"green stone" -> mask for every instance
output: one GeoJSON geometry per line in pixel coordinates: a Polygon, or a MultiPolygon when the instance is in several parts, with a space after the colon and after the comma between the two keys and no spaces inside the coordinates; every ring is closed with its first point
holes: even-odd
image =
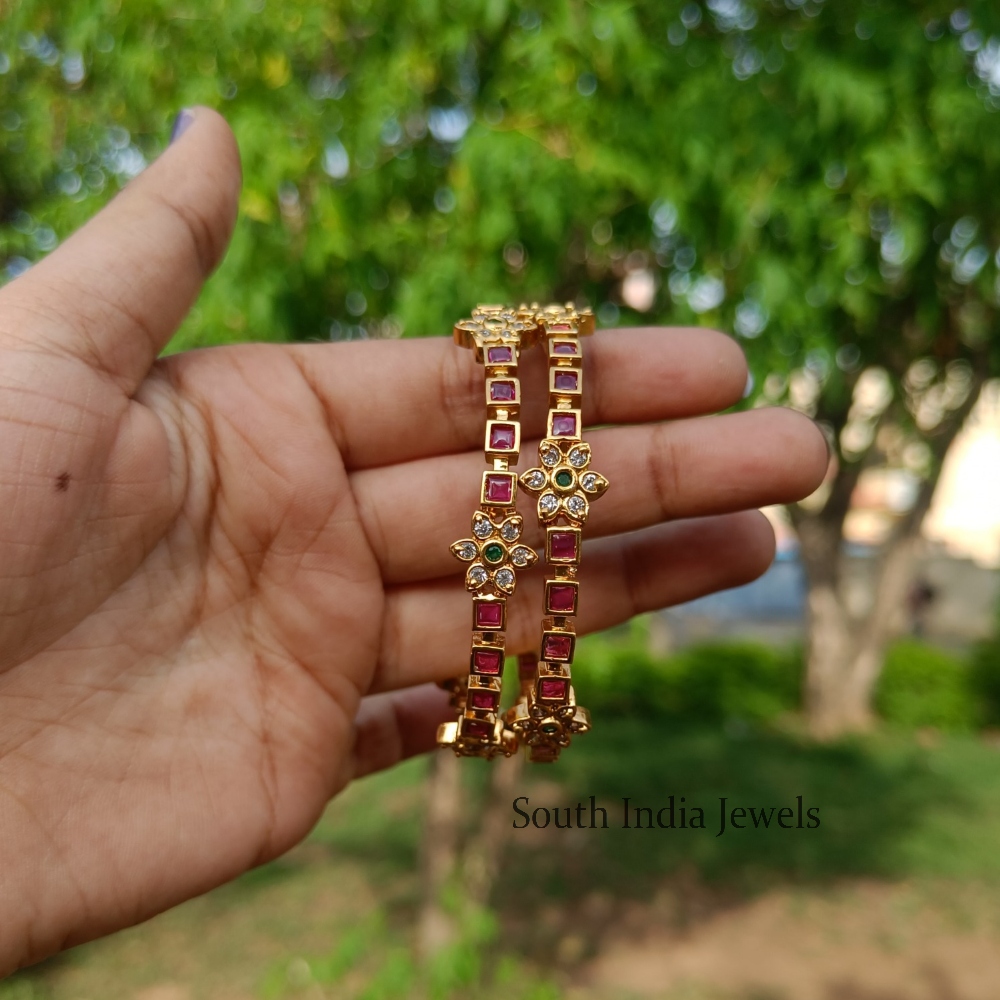
{"type": "Polygon", "coordinates": [[[559,728],[558,724],[554,723],[546,723],[540,727],[542,732],[548,735],[554,734],[558,732],[559,728]]]}
{"type": "Polygon", "coordinates": [[[487,561],[491,563],[496,563],[502,560],[504,553],[503,547],[496,543],[492,543],[484,548],[484,555],[487,561]]]}
{"type": "Polygon", "coordinates": [[[565,488],[571,486],[573,479],[572,474],[567,470],[560,470],[555,476],[555,481],[558,486],[565,488]]]}

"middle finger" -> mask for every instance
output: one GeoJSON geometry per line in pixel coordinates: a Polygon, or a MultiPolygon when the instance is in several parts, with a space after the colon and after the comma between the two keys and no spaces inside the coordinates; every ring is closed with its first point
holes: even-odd
{"type": "MultiPolygon", "coordinates": [[[[608,477],[612,488],[592,508],[586,536],[597,537],[638,529],[667,520],[723,513],[796,500],[816,489],[828,466],[825,440],[813,421],[789,409],[773,408],[664,423],[601,429],[587,435],[593,451],[592,469],[608,477]]],[[[356,472],[351,479],[365,531],[388,584],[408,583],[455,573],[456,563],[448,548],[453,541],[470,533],[473,512],[478,509],[480,476],[484,465],[481,453],[465,453],[356,472]]],[[[533,513],[523,506],[525,544],[538,546],[545,536],[533,513]]],[[[537,465],[536,443],[525,445],[520,467],[537,465]]]]}

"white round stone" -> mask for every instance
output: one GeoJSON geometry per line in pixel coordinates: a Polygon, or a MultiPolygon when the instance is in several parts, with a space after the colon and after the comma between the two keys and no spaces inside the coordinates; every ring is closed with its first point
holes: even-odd
{"type": "Polygon", "coordinates": [[[532,470],[526,474],[525,482],[528,487],[534,489],[540,489],[545,483],[545,474],[539,470],[532,470]]]}
{"type": "Polygon", "coordinates": [[[505,567],[497,571],[495,578],[498,585],[504,589],[508,589],[513,586],[515,577],[513,571],[505,567]]]}
{"type": "Polygon", "coordinates": [[[485,520],[479,520],[474,523],[473,531],[477,538],[483,539],[490,536],[493,530],[493,526],[489,521],[484,519],[485,520]]]}
{"type": "Polygon", "coordinates": [[[569,454],[569,463],[576,468],[579,468],[586,465],[588,456],[584,450],[577,448],[573,448],[569,454]]]}
{"type": "Polygon", "coordinates": [[[517,522],[509,521],[504,523],[501,530],[502,537],[507,541],[514,541],[520,536],[520,526],[517,522]]]}
{"type": "Polygon", "coordinates": [[[465,560],[472,560],[477,555],[477,548],[472,542],[465,542],[460,546],[458,551],[459,557],[465,560]]]}
{"type": "Polygon", "coordinates": [[[469,580],[476,586],[480,586],[486,582],[488,578],[488,574],[484,567],[480,566],[473,566],[469,572],[469,580]]]}
{"type": "Polygon", "coordinates": [[[573,495],[567,501],[567,508],[572,515],[577,516],[583,513],[586,507],[586,503],[584,499],[577,495],[573,495]]]}
{"type": "Polygon", "coordinates": [[[550,467],[556,465],[558,462],[560,457],[559,452],[555,447],[547,446],[541,453],[541,459],[544,465],[550,467]]]}
{"type": "Polygon", "coordinates": [[[554,494],[548,493],[541,496],[539,500],[539,509],[546,513],[551,513],[555,511],[560,503],[558,499],[554,494]]]}
{"type": "Polygon", "coordinates": [[[597,476],[593,473],[586,473],[581,479],[581,484],[584,490],[590,491],[594,490],[597,484],[597,476]]]}
{"type": "Polygon", "coordinates": [[[530,557],[530,550],[522,546],[517,546],[511,553],[511,560],[514,565],[522,568],[528,565],[530,557]]]}

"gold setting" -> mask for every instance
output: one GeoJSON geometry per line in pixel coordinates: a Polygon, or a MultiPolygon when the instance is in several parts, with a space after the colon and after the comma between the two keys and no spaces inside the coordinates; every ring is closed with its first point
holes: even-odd
{"type": "Polygon", "coordinates": [[[500,707],[508,596],[515,591],[517,570],[527,568],[538,559],[534,549],[519,543],[524,519],[516,513],[517,477],[509,468],[517,462],[520,446],[520,386],[517,374],[520,351],[537,342],[538,322],[503,306],[477,306],[471,317],[456,324],[453,331],[456,344],[473,350],[477,361],[485,366],[487,416],[483,451],[490,467],[483,474],[480,495],[480,509],[473,514],[471,537],[457,540],[450,548],[455,557],[467,565],[466,588],[473,593],[472,642],[468,676],[444,682],[459,717],[441,725],[438,730],[438,744],[453,750],[459,756],[510,756],[518,750],[515,734],[505,726],[500,707]]]}
{"type": "Polygon", "coordinates": [[[545,530],[545,558],[549,572],[546,579],[541,644],[530,678],[522,665],[520,698],[506,715],[506,721],[535,762],[554,762],[575,735],[587,732],[591,725],[588,711],[577,703],[571,680],[571,665],[575,649],[575,620],[579,605],[578,569],[582,552],[582,527],[589,516],[590,505],[608,489],[608,479],[591,469],[591,447],[582,440],[583,337],[594,332],[593,313],[567,306],[530,307],[539,323],[548,361],[549,410],[546,424],[547,434],[538,447],[539,464],[518,477],[523,491],[536,498],[537,521],[545,530]]]}
{"type": "Polygon", "coordinates": [[[600,497],[609,486],[605,476],[590,470],[591,452],[589,444],[575,440],[546,438],[540,442],[538,451],[540,466],[530,469],[519,477],[521,486],[530,495],[538,497],[537,513],[540,523],[549,525],[561,517],[575,525],[582,525],[588,517],[590,502],[600,497]]]}
{"type": "Polygon", "coordinates": [[[594,318],[590,310],[556,304],[523,306],[516,310],[497,305],[480,306],[453,327],[456,344],[471,349],[486,371],[485,394],[487,409],[484,454],[491,467],[483,473],[479,510],[473,514],[471,537],[456,540],[450,550],[466,566],[466,586],[473,596],[472,644],[468,675],[445,682],[458,718],[439,727],[438,743],[461,756],[511,756],[523,742],[534,762],[554,762],[575,735],[590,730],[589,713],[576,703],[571,677],[579,599],[578,569],[581,555],[582,531],[592,503],[608,489],[608,479],[591,469],[591,448],[582,439],[583,352],[581,338],[594,332],[594,318]],[[507,597],[515,591],[517,571],[532,566],[539,556],[521,541],[524,520],[515,510],[518,486],[535,499],[537,518],[545,533],[546,580],[540,654],[519,655],[519,697],[503,717],[499,715],[507,617],[507,597]],[[521,389],[517,374],[520,351],[544,341],[548,363],[549,408],[545,437],[538,446],[539,465],[518,476],[510,470],[518,460],[521,443],[520,421],[521,389]]]}

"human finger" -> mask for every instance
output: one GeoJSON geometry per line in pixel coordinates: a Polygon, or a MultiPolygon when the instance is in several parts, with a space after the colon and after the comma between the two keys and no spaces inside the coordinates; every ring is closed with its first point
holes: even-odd
{"type": "Polygon", "coordinates": [[[433,749],[436,745],[436,732],[438,724],[454,717],[454,709],[450,707],[448,694],[436,685],[427,683],[408,689],[367,696],[362,700],[355,721],[355,742],[353,750],[353,778],[359,778],[376,771],[386,769],[408,758],[433,749]]]}
{"type": "MultiPolygon", "coordinates": [[[[605,629],[643,612],[691,600],[705,594],[747,583],[762,574],[773,560],[774,535],[768,520],[756,510],[733,514],[682,521],[584,544],[580,579],[580,612],[575,622],[579,634],[605,629]]],[[[444,581],[389,590],[383,631],[382,652],[371,691],[395,690],[464,673],[468,658],[472,603],[458,576],[444,581]]],[[[539,640],[543,579],[538,571],[524,575],[507,604],[506,648],[509,655],[533,650],[539,640]]]]}
{"type": "MultiPolygon", "coordinates": [[[[587,435],[594,455],[590,467],[607,477],[612,487],[590,510],[586,531],[591,538],[635,530],[667,520],[722,513],[799,500],[817,488],[828,466],[825,438],[811,420],[790,409],[772,408],[657,424],[599,429],[587,435]]],[[[353,473],[352,485],[363,524],[387,583],[407,583],[449,574],[456,568],[449,544],[470,532],[472,512],[478,508],[482,455],[469,453],[353,473]]],[[[522,542],[537,548],[545,537],[533,513],[526,517],[522,542]]],[[[525,447],[526,462],[532,460],[535,445],[525,447]]]]}
{"type": "MultiPolygon", "coordinates": [[[[294,345],[288,349],[322,403],[348,468],[366,468],[446,453],[456,453],[482,446],[485,416],[484,371],[471,354],[442,337],[419,340],[358,342],[334,345],[294,345]]],[[[743,352],[732,338],[704,328],[634,328],[602,331],[586,339],[584,353],[584,419],[586,423],[631,423],[670,419],[717,411],[738,402],[746,386],[747,368],[743,352]]],[[[548,397],[545,360],[540,349],[523,352],[519,372],[522,383],[522,435],[542,435],[548,397]]]]}

